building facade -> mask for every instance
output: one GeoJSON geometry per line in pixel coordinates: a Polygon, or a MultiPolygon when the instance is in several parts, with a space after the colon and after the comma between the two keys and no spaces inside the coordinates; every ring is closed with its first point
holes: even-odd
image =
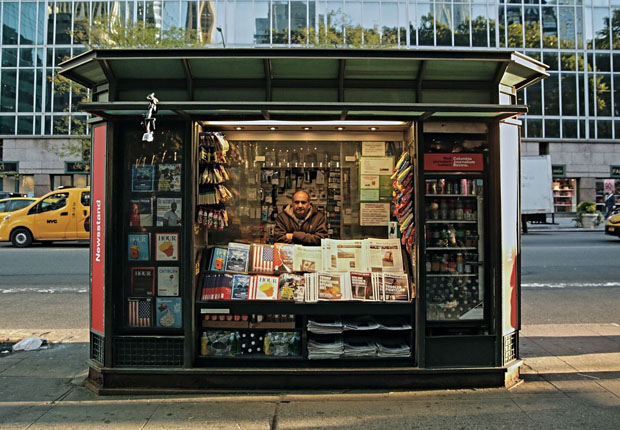
{"type": "Polygon", "coordinates": [[[96,25],[102,17],[122,25],[142,22],[155,27],[165,34],[169,30],[184,29],[193,33],[204,47],[360,47],[394,49],[428,49],[515,50],[548,64],[550,77],[521,93],[519,102],[529,104],[530,111],[524,118],[522,154],[551,154],[554,176],[555,212],[573,212],[579,200],[602,200],[604,186],[613,187],[620,193],[620,0],[476,0],[460,1],[376,0],[301,1],[289,0],[224,0],[212,1],[182,0],[58,1],[29,0],[13,1],[2,0],[0,14],[2,30],[0,44],[0,190],[18,191],[40,195],[59,185],[83,185],[88,183],[79,152],[71,153],[66,148],[85,134],[87,118],[75,108],[82,97],[54,80],[54,72],[65,58],[84,52],[85,48],[75,32],[86,22],[96,25]]]}

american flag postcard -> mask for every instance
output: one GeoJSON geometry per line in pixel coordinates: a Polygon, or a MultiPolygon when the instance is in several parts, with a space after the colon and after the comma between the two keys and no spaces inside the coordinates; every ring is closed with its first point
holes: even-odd
{"type": "Polygon", "coordinates": [[[274,265],[274,250],[273,245],[256,244],[252,244],[252,271],[265,273],[265,271],[269,273],[273,271],[274,265]]]}
{"type": "Polygon", "coordinates": [[[129,306],[129,327],[151,327],[152,313],[152,299],[146,299],[128,298],[129,306]]]}

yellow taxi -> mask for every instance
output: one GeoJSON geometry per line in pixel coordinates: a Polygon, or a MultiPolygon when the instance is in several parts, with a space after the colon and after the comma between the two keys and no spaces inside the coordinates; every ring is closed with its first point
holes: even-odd
{"type": "Polygon", "coordinates": [[[37,200],[36,198],[24,197],[10,197],[12,198],[0,199],[0,222],[6,214],[28,206],[37,200]]]}
{"type": "Polygon", "coordinates": [[[616,210],[607,220],[605,227],[605,234],[610,235],[616,236],[620,238],[620,211],[616,210]]]}
{"type": "Polygon", "coordinates": [[[64,188],[48,193],[28,206],[6,214],[0,220],[0,242],[11,241],[15,247],[26,247],[31,245],[34,241],[48,243],[53,241],[72,240],[88,240],[90,223],[90,188],[64,188]]]}

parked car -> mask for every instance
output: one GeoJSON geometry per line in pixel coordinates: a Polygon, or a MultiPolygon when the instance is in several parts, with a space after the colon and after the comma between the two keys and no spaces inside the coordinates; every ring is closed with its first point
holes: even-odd
{"type": "Polygon", "coordinates": [[[26,195],[22,193],[0,191],[0,199],[12,198],[17,197],[25,197],[26,195]]]}
{"type": "Polygon", "coordinates": [[[36,200],[28,206],[9,213],[3,216],[0,222],[0,242],[9,241],[16,247],[28,247],[35,241],[47,243],[55,241],[70,240],[89,240],[89,232],[86,227],[90,214],[90,188],[66,188],[53,191],[36,200]]]}
{"type": "Polygon", "coordinates": [[[6,198],[0,200],[0,220],[8,213],[21,209],[28,206],[37,200],[36,198],[18,197],[12,198],[6,198]]]}
{"type": "Polygon", "coordinates": [[[608,219],[605,225],[605,234],[610,235],[616,236],[620,238],[620,210],[616,209],[608,219]]]}

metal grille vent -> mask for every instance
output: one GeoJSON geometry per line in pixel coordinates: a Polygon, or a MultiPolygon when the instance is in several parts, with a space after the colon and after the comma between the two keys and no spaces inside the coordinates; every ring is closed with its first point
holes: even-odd
{"type": "Polygon", "coordinates": [[[517,331],[503,337],[503,364],[505,365],[510,362],[517,358],[517,331]]]}
{"type": "Polygon", "coordinates": [[[104,363],[104,339],[103,337],[91,332],[90,335],[90,358],[98,362],[103,365],[104,363]]]}
{"type": "Polygon", "coordinates": [[[122,337],[114,337],[113,342],[113,358],[114,366],[183,366],[184,360],[184,337],[148,337],[124,336],[122,337]]]}

